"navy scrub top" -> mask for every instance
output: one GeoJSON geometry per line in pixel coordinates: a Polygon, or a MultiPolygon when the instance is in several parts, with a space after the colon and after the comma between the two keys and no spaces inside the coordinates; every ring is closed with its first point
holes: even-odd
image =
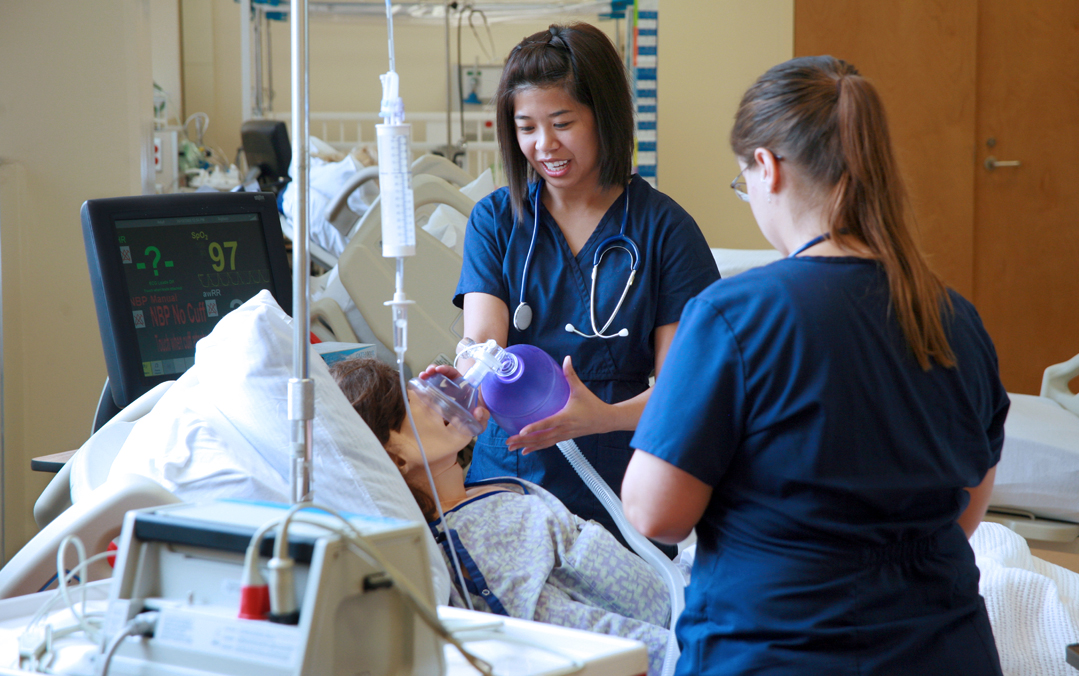
{"type": "Polygon", "coordinates": [[[887,279],[876,262],[853,258],[804,257],[779,261],[717,283],[688,304],[665,365],[631,443],[714,486],[711,501],[697,526],[698,548],[685,610],[676,628],[683,651],[678,674],[1000,674],[1000,668],[972,551],[956,520],[970,499],[963,487],[976,486],[999,460],[1009,400],[999,380],[995,350],[972,304],[950,291],[955,314],[945,314],[945,326],[958,367],[922,370],[907,346],[889,305],[887,279]]]}
{"type": "MultiPolygon", "coordinates": [[[[715,261],[697,223],[676,203],[635,174],[624,193],[610,207],[582,249],[574,256],[558,225],[540,203],[539,227],[524,296],[534,313],[531,325],[524,331],[509,327],[508,344],[530,344],[545,350],[559,365],[570,354],[577,374],[589,389],[608,404],[627,400],[646,390],[655,362],[653,329],[677,321],[686,302],[720,277],[715,261]],[[600,242],[619,233],[626,199],[630,200],[625,234],[637,244],[641,258],[636,277],[607,335],[626,327],[630,335],[608,339],[586,338],[565,331],[567,322],[590,335],[589,304],[593,259],[600,242]]],[[[462,308],[466,293],[482,292],[502,299],[512,315],[519,302],[524,264],[533,232],[533,200],[537,186],[533,184],[523,218],[514,220],[508,188],[499,189],[476,204],[466,230],[463,267],[453,303],[462,308]]],[[[492,420],[476,444],[467,478],[469,483],[500,476],[512,476],[535,482],[558,497],[579,517],[600,521],[618,536],[611,517],[555,447],[525,455],[506,450],[506,434],[492,420]]],[[[629,430],[575,439],[583,454],[609,485],[618,493],[631,452],[629,430]]],[[[601,262],[595,295],[597,327],[602,327],[617,304],[629,274],[629,255],[620,249],[609,252],[601,262]]]]}

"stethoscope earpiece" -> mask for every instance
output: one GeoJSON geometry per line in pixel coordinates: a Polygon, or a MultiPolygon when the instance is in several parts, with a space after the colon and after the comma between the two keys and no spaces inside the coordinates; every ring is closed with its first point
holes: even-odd
{"type": "Polygon", "coordinates": [[[586,338],[596,337],[603,338],[626,337],[629,335],[628,329],[623,328],[613,335],[591,335],[585,334],[577,329],[572,324],[567,323],[564,330],[569,333],[574,333],[582,336],[586,338]]]}
{"type": "MultiPolygon", "coordinates": [[[[564,327],[567,332],[574,333],[586,338],[604,338],[626,337],[630,334],[627,329],[623,328],[613,335],[604,333],[613,321],[620,309],[633,282],[641,259],[638,247],[633,240],[625,235],[625,230],[628,220],[629,196],[628,183],[624,190],[625,203],[623,217],[619,234],[608,238],[599,245],[593,260],[592,281],[589,303],[590,317],[593,334],[585,334],[569,323],[564,327]],[[596,329],[595,310],[595,299],[597,272],[603,256],[612,249],[621,249],[627,252],[630,257],[630,273],[618,303],[610,317],[601,329],[596,329]]],[[[530,326],[533,316],[532,310],[524,298],[526,283],[538,231],[540,198],[543,186],[542,182],[537,186],[534,201],[534,224],[532,236],[522,275],[519,303],[513,315],[513,326],[519,331],[524,331],[530,326]]]]}

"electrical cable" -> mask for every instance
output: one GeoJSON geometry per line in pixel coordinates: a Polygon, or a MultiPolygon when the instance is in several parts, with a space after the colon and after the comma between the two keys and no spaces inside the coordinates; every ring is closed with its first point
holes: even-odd
{"type": "Polygon", "coordinates": [[[469,651],[447,631],[438,618],[435,610],[422,600],[422,596],[409,578],[405,576],[381,556],[352,525],[338,513],[321,507],[344,524],[348,531],[346,536],[351,544],[364,551],[390,578],[403,599],[424,621],[433,631],[456,648],[474,668],[487,676],[493,676],[491,665],[469,651]]]}
{"type": "Polygon", "coordinates": [[[498,52],[497,52],[488,20],[485,13],[482,9],[478,9],[469,4],[469,25],[473,33],[475,38],[488,62],[495,62],[498,52]],[[484,26],[488,35],[488,39],[491,47],[491,52],[488,53],[472,21],[473,14],[479,14],[483,20],[484,26]]]}
{"type": "Polygon", "coordinates": [[[102,655],[101,659],[95,669],[95,676],[106,676],[112,659],[118,648],[127,637],[137,635],[152,636],[155,629],[159,615],[157,611],[139,613],[127,623],[120,632],[113,636],[102,655]]]}
{"type": "Polygon", "coordinates": [[[567,676],[583,671],[586,665],[572,656],[535,641],[532,641],[520,636],[511,636],[487,625],[475,628],[465,627],[454,631],[453,634],[464,643],[474,641],[489,640],[520,645],[539,650],[566,660],[569,664],[559,669],[544,672],[542,676],[567,676]],[[469,636],[461,640],[462,634],[469,636]]]}
{"type": "Polygon", "coordinates": [[[91,640],[96,642],[99,638],[98,633],[99,627],[95,627],[88,621],[90,616],[86,613],[86,585],[80,584],[79,588],[82,593],[82,612],[77,610],[69,595],[68,582],[69,574],[65,572],[64,561],[67,546],[72,543],[76,550],[79,568],[84,567],[87,560],[85,547],[80,539],[73,534],[68,534],[61,541],[57,550],[57,566],[58,588],[62,597],[79,625],[91,640]]]}
{"type": "Polygon", "coordinates": [[[184,134],[187,135],[187,129],[191,122],[195,119],[195,129],[197,138],[196,145],[202,148],[204,136],[209,124],[209,116],[203,112],[196,112],[187,117],[183,125],[184,134]]]}
{"type": "MultiPolygon", "coordinates": [[[[45,602],[39,610],[27,625],[27,631],[36,626],[63,598],[57,590],[55,595],[45,602]]],[[[104,579],[91,582],[81,583],[90,591],[108,585],[112,579],[104,579]]],[[[87,564],[91,563],[108,555],[108,553],[103,553],[87,559],[87,564]]],[[[68,576],[75,574],[80,568],[72,569],[68,576]]],[[[91,619],[96,619],[97,614],[91,614],[91,619]]]]}
{"type": "MultiPolygon", "coordinates": [[[[49,665],[54,657],[53,644],[54,640],[80,631],[85,632],[82,624],[77,623],[57,629],[51,624],[46,624],[43,630],[38,630],[36,625],[64,598],[57,589],[50,599],[46,601],[28,623],[18,638],[20,662],[20,668],[38,672],[49,665]]],[[[65,577],[69,579],[79,574],[89,565],[108,556],[111,552],[103,552],[87,559],[67,573],[65,577]]],[[[80,587],[85,587],[86,591],[106,590],[112,579],[104,579],[91,582],[82,582],[80,587]]],[[[87,613],[84,617],[84,622],[101,622],[102,613],[87,613]]],[[[74,618],[76,612],[70,607],[68,609],[74,618]]]]}

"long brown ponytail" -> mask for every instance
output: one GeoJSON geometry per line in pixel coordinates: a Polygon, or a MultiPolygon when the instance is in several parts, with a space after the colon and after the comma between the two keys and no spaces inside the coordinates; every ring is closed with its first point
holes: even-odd
{"type": "Polygon", "coordinates": [[[874,87],[851,65],[829,56],[797,58],[771,68],[744,94],[729,138],[733,152],[751,166],[755,148],[768,148],[798,168],[824,199],[826,219],[831,237],[840,247],[865,248],[881,263],[889,282],[891,304],[907,342],[922,369],[929,370],[933,361],[945,367],[955,366],[955,358],[944,329],[941,313],[952,309],[944,284],[931,270],[912,235],[906,208],[906,193],[894,157],[883,105],[874,87]]]}

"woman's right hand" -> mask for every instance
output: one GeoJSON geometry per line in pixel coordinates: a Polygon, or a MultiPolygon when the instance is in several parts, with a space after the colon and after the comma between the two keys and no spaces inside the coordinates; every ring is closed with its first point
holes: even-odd
{"type": "Polygon", "coordinates": [[[422,380],[426,380],[436,374],[440,374],[452,380],[455,380],[464,375],[453,366],[438,364],[432,364],[417,376],[422,380]]]}

